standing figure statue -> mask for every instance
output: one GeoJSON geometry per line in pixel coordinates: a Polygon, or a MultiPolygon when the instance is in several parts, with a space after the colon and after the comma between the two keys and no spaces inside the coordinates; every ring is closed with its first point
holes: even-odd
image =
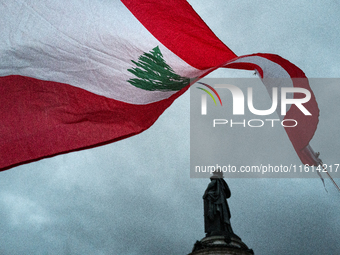
{"type": "Polygon", "coordinates": [[[242,242],[241,238],[234,234],[230,222],[231,216],[227,200],[231,195],[230,189],[224,180],[222,171],[219,169],[212,174],[211,180],[203,196],[204,204],[204,219],[206,236],[201,240],[195,242],[192,252],[188,255],[211,254],[233,254],[254,255],[253,250],[248,248],[246,244],[242,242]]]}
{"type": "Polygon", "coordinates": [[[214,172],[210,182],[203,196],[204,202],[204,213],[205,229],[206,237],[213,236],[225,236],[227,237],[236,236],[233,232],[230,222],[230,212],[227,200],[231,195],[230,189],[227,184],[223,178],[223,174],[219,168],[218,170],[214,172]]]}

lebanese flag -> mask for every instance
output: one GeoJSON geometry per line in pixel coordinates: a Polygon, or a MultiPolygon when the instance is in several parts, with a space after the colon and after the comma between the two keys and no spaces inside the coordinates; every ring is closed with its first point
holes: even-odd
{"type": "MultiPolygon", "coordinates": [[[[272,91],[274,86],[280,93],[282,88],[301,88],[310,92],[310,99],[302,106],[307,109],[307,110],[310,115],[304,113],[298,108],[296,104],[288,105],[285,116],[281,114],[281,98],[278,99],[277,113],[283,123],[287,120],[288,124],[284,124],[286,132],[294,148],[302,163],[311,166],[318,166],[321,162],[317,153],[315,153],[309,143],[315,133],[319,119],[319,109],[314,95],[311,89],[307,78],[301,69],[285,59],[277,55],[269,54],[264,54],[258,53],[239,57],[236,59],[228,62],[224,67],[230,68],[251,70],[255,70],[260,77],[270,96],[272,99],[272,91]]],[[[295,93],[292,95],[287,93],[287,98],[298,99],[306,98],[306,95],[302,93],[295,93]]]]}
{"type": "MultiPolygon", "coordinates": [[[[64,153],[98,146],[120,140],[139,133],[150,127],[170,104],[195,82],[212,71],[220,67],[258,70],[264,76],[275,77],[276,73],[287,72],[290,78],[305,77],[301,70],[286,60],[271,54],[257,54],[238,57],[223,43],[214,34],[186,1],[182,0],[152,1],[85,1],[75,0],[61,1],[45,0],[37,1],[19,0],[11,1],[1,0],[0,9],[0,24],[1,28],[0,49],[0,170],[4,170],[21,164],[64,153]]],[[[318,111],[314,94],[309,102],[312,115],[307,118],[313,125],[305,125],[300,128],[293,128],[287,133],[303,163],[318,163],[315,153],[305,156],[303,153],[315,131],[318,120],[318,111]]],[[[292,118],[305,118],[294,114],[299,111],[292,106],[287,113],[292,118]]],[[[311,91],[307,81],[303,86],[311,91]]]]}

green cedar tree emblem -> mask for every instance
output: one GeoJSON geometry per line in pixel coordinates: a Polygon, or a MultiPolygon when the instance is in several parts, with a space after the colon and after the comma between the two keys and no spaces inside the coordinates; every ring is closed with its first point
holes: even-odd
{"type": "Polygon", "coordinates": [[[131,60],[137,67],[136,68],[128,69],[128,71],[135,75],[138,78],[129,79],[128,82],[132,85],[139,88],[146,90],[153,91],[176,91],[181,89],[190,84],[190,78],[183,77],[175,73],[171,67],[166,63],[160,50],[158,46],[157,46],[148,53],[144,52],[138,59],[138,62],[131,60]]]}

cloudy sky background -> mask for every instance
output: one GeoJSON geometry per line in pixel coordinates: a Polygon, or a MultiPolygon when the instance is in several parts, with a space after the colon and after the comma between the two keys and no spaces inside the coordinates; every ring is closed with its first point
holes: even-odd
{"type": "MultiPolygon", "coordinates": [[[[0,174],[0,254],[110,254],[129,255],[186,254],[190,252],[195,242],[204,237],[202,196],[209,179],[190,179],[190,122],[189,92],[173,104],[150,129],[139,135],[116,143],[89,150],[67,154],[14,168],[0,174]]],[[[192,6],[222,41],[226,43],[237,55],[261,52],[278,54],[300,67],[308,77],[321,78],[340,77],[339,51],[340,35],[340,1],[211,1],[191,0],[192,6]]],[[[326,179],[327,193],[319,179],[226,179],[233,194],[229,200],[232,216],[231,222],[234,230],[249,247],[253,248],[256,254],[337,254],[340,249],[340,224],[338,218],[340,207],[340,193],[335,190],[330,181],[326,179]]],[[[340,163],[338,137],[340,88],[334,84],[312,87],[321,111],[319,127],[311,144],[316,151],[320,151],[323,162],[340,163]]],[[[277,130],[274,134],[258,134],[260,140],[254,140],[251,135],[244,134],[238,143],[239,147],[226,151],[226,157],[237,158],[243,149],[248,157],[260,157],[275,158],[276,162],[300,163],[283,132],[277,130]],[[262,136],[265,142],[259,145],[262,136]]],[[[253,77],[251,72],[217,70],[209,77],[253,77]]]]}

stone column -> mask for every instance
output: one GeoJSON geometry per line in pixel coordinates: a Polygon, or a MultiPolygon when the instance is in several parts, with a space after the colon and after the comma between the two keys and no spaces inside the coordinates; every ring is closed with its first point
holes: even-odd
{"type": "Polygon", "coordinates": [[[189,255],[254,255],[253,249],[249,249],[245,243],[243,243],[241,239],[237,237],[226,238],[223,236],[212,236],[210,237],[206,237],[201,240],[196,242],[194,246],[193,250],[189,255]]]}

